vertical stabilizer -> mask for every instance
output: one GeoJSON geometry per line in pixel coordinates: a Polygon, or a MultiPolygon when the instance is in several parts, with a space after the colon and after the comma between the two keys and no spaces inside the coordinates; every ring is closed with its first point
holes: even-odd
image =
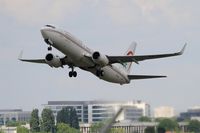
{"type": "MultiPolygon", "coordinates": [[[[136,42],[132,42],[125,54],[125,56],[134,56],[135,54],[135,52],[137,44],[136,42]]],[[[129,75],[131,69],[132,63],[133,62],[128,62],[130,63],[123,63],[123,65],[127,71],[129,75]]]]}

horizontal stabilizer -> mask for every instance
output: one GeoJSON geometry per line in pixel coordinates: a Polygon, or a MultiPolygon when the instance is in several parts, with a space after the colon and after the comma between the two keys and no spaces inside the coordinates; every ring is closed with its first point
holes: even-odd
{"type": "Polygon", "coordinates": [[[146,79],[157,78],[164,78],[168,76],[163,76],[149,75],[128,75],[128,78],[131,80],[146,79]]]}

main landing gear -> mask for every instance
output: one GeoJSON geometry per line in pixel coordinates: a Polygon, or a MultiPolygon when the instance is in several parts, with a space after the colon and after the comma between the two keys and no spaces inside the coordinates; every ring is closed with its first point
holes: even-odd
{"type": "Polygon", "coordinates": [[[104,75],[104,71],[100,69],[101,70],[97,70],[96,73],[96,75],[99,77],[104,75]]]}
{"type": "Polygon", "coordinates": [[[78,72],[74,71],[74,67],[70,67],[73,69],[69,72],[69,77],[77,77],[77,73],[78,72]]]}

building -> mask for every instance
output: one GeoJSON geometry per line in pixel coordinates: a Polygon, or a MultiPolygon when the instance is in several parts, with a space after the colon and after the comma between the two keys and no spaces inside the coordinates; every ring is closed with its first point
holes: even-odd
{"type": "MultiPolygon", "coordinates": [[[[3,131],[3,133],[17,133],[17,127],[12,127],[0,126],[0,131],[3,131]]],[[[21,125],[24,127],[28,129],[29,131],[30,129],[30,124],[25,124],[27,125],[21,125]]]]}
{"type": "Polygon", "coordinates": [[[143,117],[143,109],[137,107],[131,106],[126,106],[126,107],[122,112],[117,120],[118,121],[122,120],[126,120],[137,121],[142,115],[143,117]]]}
{"type": "Polygon", "coordinates": [[[157,118],[161,117],[166,118],[170,118],[175,116],[174,109],[174,108],[166,106],[162,106],[162,107],[155,108],[154,111],[154,117],[157,118]]]}
{"type": "Polygon", "coordinates": [[[188,112],[184,112],[180,113],[180,117],[179,118],[180,120],[189,119],[195,119],[200,120],[200,107],[198,106],[191,108],[186,111],[188,112]]]}
{"type": "Polygon", "coordinates": [[[3,133],[17,133],[17,127],[11,127],[1,126],[0,129],[0,131],[3,131],[3,133]]]}
{"type": "Polygon", "coordinates": [[[129,102],[121,101],[49,101],[48,104],[44,105],[45,108],[50,108],[53,112],[56,118],[57,114],[57,112],[61,110],[62,108],[67,107],[72,107],[76,109],[78,117],[80,122],[87,123],[97,122],[100,121],[111,118],[117,112],[121,106],[125,106],[127,107],[120,116],[118,120],[137,120],[139,117],[144,116],[150,116],[150,105],[146,103],[139,101],[127,101],[129,102]]]}
{"type": "MultiPolygon", "coordinates": [[[[112,126],[112,128],[119,128],[123,130],[123,133],[145,133],[145,129],[148,127],[152,127],[156,130],[159,123],[155,122],[142,122],[126,121],[125,122],[121,121],[123,122],[114,123],[112,126]]],[[[80,124],[80,131],[83,133],[91,133],[91,124],[80,124]]],[[[181,133],[187,133],[187,127],[188,123],[186,122],[182,122],[178,123],[179,125],[179,127],[181,131],[181,133]]]]}
{"type": "Polygon", "coordinates": [[[0,125],[4,125],[9,121],[20,121],[25,122],[30,120],[31,116],[31,112],[29,111],[24,111],[20,109],[12,109],[8,110],[4,109],[6,110],[0,110],[0,125]]]}

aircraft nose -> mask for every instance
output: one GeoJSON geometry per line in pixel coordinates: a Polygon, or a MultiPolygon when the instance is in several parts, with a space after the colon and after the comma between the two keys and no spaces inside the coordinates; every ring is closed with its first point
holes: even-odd
{"type": "Polygon", "coordinates": [[[47,33],[45,32],[47,32],[46,28],[41,28],[41,30],[40,31],[44,39],[48,38],[47,37],[47,33]]]}

